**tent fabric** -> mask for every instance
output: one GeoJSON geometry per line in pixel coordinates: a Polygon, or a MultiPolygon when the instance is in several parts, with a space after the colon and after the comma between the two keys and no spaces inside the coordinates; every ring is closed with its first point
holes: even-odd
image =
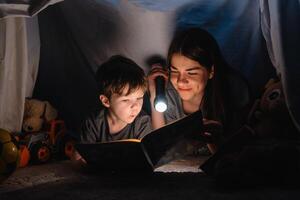
{"type": "Polygon", "coordinates": [[[37,14],[42,10],[46,8],[48,6],[62,1],[64,0],[37,0],[39,1],[31,0],[0,0],[0,18],[11,17],[31,17],[37,14]]]}
{"type": "Polygon", "coordinates": [[[262,18],[261,23],[262,30],[265,38],[269,54],[273,65],[276,69],[277,73],[281,76],[286,97],[286,101],[291,115],[299,131],[300,129],[300,83],[299,79],[300,75],[300,59],[299,55],[300,49],[300,1],[298,0],[291,1],[269,0],[260,0],[260,9],[262,18]]]}
{"type": "Polygon", "coordinates": [[[153,10],[149,10],[145,8],[137,6],[130,1],[95,1],[89,0],[83,1],[77,0],[67,1],[61,3],[60,5],[67,24],[76,42],[79,46],[94,71],[96,71],[98,66],[110,56],[116,54],[122,54],[131,58],[147,71],[145,64],[145,58],[154,54],[160,54],[165,55],[169,44],[174,26],[173,21],[174,12],[164,12],[153,10]]]}
{"type": "Polygon", "coordinates": [[[76,129],[79,124],[80,126],[80,120],[98,105],[97,90],[93,72],[88,62],[85,58],[68,27],[68,24],[65,22],[63,13],[60,6],[54,6],[39,14],[39,26],[41,42],[40,60],[40,64],[38,76],[33,95],[33,98],[49,101],[59,112],[59,117],[65,120],[66,124],[69,129],[76,129]]]}
{"type": "Polygon", "coordinates": [[[0,20],[0,95],[0,127],[12,131],[19,131],[21,128],[25,98],[32,95],[38,70],[40,45],[38,25],[38,20],[36,16],[32,18],[8,18],[0,20]]]}
{"type": "Polygon", "coordinates": [[[263,36],[260,27],[259,0],[234,1],[226,0],[214,1],[206,0],[190,1],[192,0],[177,1],[173,0],[165,2],[155,2],[147,0],[115,1],[96,1],[88,0],[84,1],[74,0],[72,2],[66,1],[60,4],[67,23],[75,40],[95,72],[98,65],[110,56],[114,54],[120,53],[133,59],[147,71],[148,69],[145,62],[146,58],[154,54],[165,56],[175,28],[184,28],[188,26],[197,26],[205,29],[212,33],[218,41],[226,59],[232,67],[236,68],[243,72],[253,87],[255,91],[267,82],[263,76],[257,78],[257,74],[264,74],[266,78],[272,75],[272,68],[268,56],[263,36]]]}
{"type": "Polygon", "coordinates": [[[48,6],[62,0],[43,0],[39,1],[17,0],[12,0],[8,1],[2,0],[0,2],[0,127],[12,131],[20,131],[23,119],[23,114],[25,99],[25,97],[31,97],[33,92],[38,72],[39,63],[40,45],[38,19],[35,15],[48,6]]]}
{"type": "MultiPolygon", "coordinates": [[[[238,1],[224,0],[215,2],[210,0],[192,1],[181,1],[163,8],[165,3],[161,2],[139,1],[98,1],[88,0],[84,1],[76,0],[66,0],[56,6],[62,11],[58,17],[65,22],[64,30],[60,37],[67,32],[72,39],[60,40],[60,46],[71,42],[86,60],[88,66],[94,74],[99,65],[113,54],[122,54],[133,59],[147,71],[149,69],[145,62],[147,58],[156,54],[166,56],[168,47],[176,28],[185,28],[189,26],[198,26],[208,30],[216,37],[224,55],[229,64],[243,73],[250,82],[255,91],[262,87],[273,73],[273,68],[269,59],[260,27],[259,0],[238,1]]],[[[50,90],[44,85],[51,85],[48,80],[40,78],[35,93],[35,98],[47,99],[51,100],[65,116],[70,116],[79,120],[83,113],[75,110],[84,111],[89,107],[95,106],[96,100],[87,98],[95,98],[96,94],[93,86],[88,97],[86,90],[80,89],[90,87],[91,81],[82,82],[77,92],[68,89],[64,99],[74,99],[73,103],[58,102],[57,99],[62,98],[58,94],[66,92],[65,87],[50,90]],[[91,102],[87,106],[81,102],[91,102]]],[[[70,81],[74,76],[83,77],[79,69],[83,66],[72,65],[72,75],[65,73],[69,67],[68,65],[76,60],[79,56],[67,56],[72,53],[69,50],[68,54],[61,51],[60,55],[66,55],[62,61],[52,68],[61,68],[60,73],[70,81]]],[[[44,76],[52,74],[49,64],[40,64],[40,75],[45,74],[44,76]]],[[[53,54],[53,49],[49,48],[44,54],[53,54]]],[[[55,28],[52,26],[61,26],[54,23],[48,29],[55,28]]],[[[67,81],[60,80],[61,85],[65,85],[67,81]]],[[[86,79],[93,79],[91,75],[87,75],[86,79]]],[[[44,15],[51,14],[51,9],[44,15]]],[[[71,81],[76,89],[77,84],[71,81]]],[[[52,36],[44,36],[48,38],[52,36]]]]}
{"type": "MultiPolygon", "coordinates": [[[[212,33],[217,40],[226,59],[230,65],[243,73],[248,80],[256,95],[269,78],[275,75],[273,63],[283,79],[290,110],[293,116],[299,115],[297,92],[295,88],[300,82],[295,78],[298,74],[296,52],[290,47],[291,43],[295,42],[293,47],[300,48],[296,44],[299,39],[298,29],[294,32],[293,24],[287,25],[286,20],[298,20],[299,1],[284,3],[280,1],[256,0],[246,0],[242,1],[222,0],[215,1],[207,0],[173,0],[156,2],[147,0],[66,0],[48,8],[39,14],[39,28],[41,32],[41,55],[38,78],[35,87],[33,97],[44,100],[48,100],[55,105],[66,120],[70,119],[70,124],[77,124],[90,108],[96,106],[98,102],[97,97],[96,84],[93,76],[99,65],[113,54],[122,54],[133,59],[147,71],[146,61],[148,57],[155,55],[165,56],[170,42],[175,30],[192,26],[197,26],[205,29],[212,33]],[[288,14],[290,10],[295,11],[293,16],[288,14]],[[275,65],[281,62],[285,64],[275,65]],[[274,58],[278,59],[274,63],[274,58]]],[[[295,122],[300,117],[294,117],[295,122]]],[[[2,112],[0,118],[4,117],[2,112]]],[[[18,113],[18,109],[13,112],[18,113]]]]}

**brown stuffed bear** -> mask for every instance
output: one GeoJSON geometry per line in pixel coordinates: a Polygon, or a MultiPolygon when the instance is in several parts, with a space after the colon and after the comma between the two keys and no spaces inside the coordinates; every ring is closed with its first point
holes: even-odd
{"type": "Polygon", "coordinates": [[[260,100],[257,100],[251,110],[248,119],[248,123],[250,127],[252,127],[256,135],[263,138],[270,137],[276,137],[283,138],[294,137],[296,132],[297,132],[296,128],[293,123],[288,110],[287,106],[285,102],[285,97],[282,86],[281,81],[272,79],[265,85],[265,90],[260,100]]]}
{"type": "Polygon", "coordinates": [[[299,138],[300,134],[294,125],[290,117],[286,104],[281,82],[278,79],[269,81],[261,98],[255,102],[249,114],[248,120],[248,124],[245,125],[222,146],[217,153],[205,162],[201,167],[204,172],[215,177],[218,184],[223,187],[230,186],[257,186],[263,184],[290,185],[297,184],[300,177],[300,145],[299,138]]]}
{"type": "Polygon", "coordinates": [[[26,99],[25,101],[24,114],[22,127],[23,131],[28,132],[35,132],[40,131],[45,123],[56,118],[57,116],[57,110],[47,101],[42,101],[35,99],[26,99]]]}

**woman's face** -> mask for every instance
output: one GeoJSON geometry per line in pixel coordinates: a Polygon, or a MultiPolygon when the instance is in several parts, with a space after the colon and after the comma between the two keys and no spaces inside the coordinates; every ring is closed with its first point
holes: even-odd
{"type": "Polygon", "coordinates": [[[187,101],[192,103],[196,103],[200,105],[207,83],[208,79],[212,78],[213,74],[213,70],[210,72],[203,66],[196,61],[177,53],[176,53],[171,57],[170,75],[170,79],[173,85],[179,94],[183,101],[187,101]]]}

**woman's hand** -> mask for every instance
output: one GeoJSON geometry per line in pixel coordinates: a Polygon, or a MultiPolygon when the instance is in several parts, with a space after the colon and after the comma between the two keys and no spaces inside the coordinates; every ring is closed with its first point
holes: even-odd
{"type": "Polygon", "coordinates": [[[215,143],[221,135],[223,131],[223,127],[221,122],[213,120],[203,119],[204,131],[204,135],[211,138],[212,141],[216,141],[213,143],[208,143],[207,146],[211,153],[214,154],[217,150],[217,145],[215,143]]]}
{"type": "Polygon", "coordinates": [[[221,122],[214,120],[209,120],[204,118],[203,120],[204,130],[204,134],[208,136],[217,137],[218,137],[222,134],[223,130],[223,126],[221,122]]]}
{"type": "Polygon", "coordinates": [[[168,71],[163,68],[160,64],[156,64],[152,65],[152,68],[148,74],[148,89],[150,94],[151,110],[151,115],[152,125],[153,129],[156,129],[160,128],[166,124],[163,113],[161,113],[155,110],[154,105],[154,100],[156,95],[155,86],[156,88],[155,82],[155,78],[159,76],[161,76],[165,78],[165,83],[167,83],[168,77],[168,71]]]}
{"type": "Polygon", "coordinates": [[[165,79],[166,80],[165,83],[167,83],[168,77],[168,71],[161,66],[163,65],[158,64],[154,64],[148,74],[148,88],[150,95],[151,104],[152,104],[156,95],[155,86],[156,88],[155,82],[155,78],[159,76],[163,76],[165,79]]]}

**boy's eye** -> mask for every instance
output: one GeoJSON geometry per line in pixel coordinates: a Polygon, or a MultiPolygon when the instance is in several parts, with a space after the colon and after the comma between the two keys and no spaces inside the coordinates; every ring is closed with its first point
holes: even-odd
{"type": "Polygon", "coordinates": [[[129,99],[123,99],[122,102],[129,102],[129,99]]]}

